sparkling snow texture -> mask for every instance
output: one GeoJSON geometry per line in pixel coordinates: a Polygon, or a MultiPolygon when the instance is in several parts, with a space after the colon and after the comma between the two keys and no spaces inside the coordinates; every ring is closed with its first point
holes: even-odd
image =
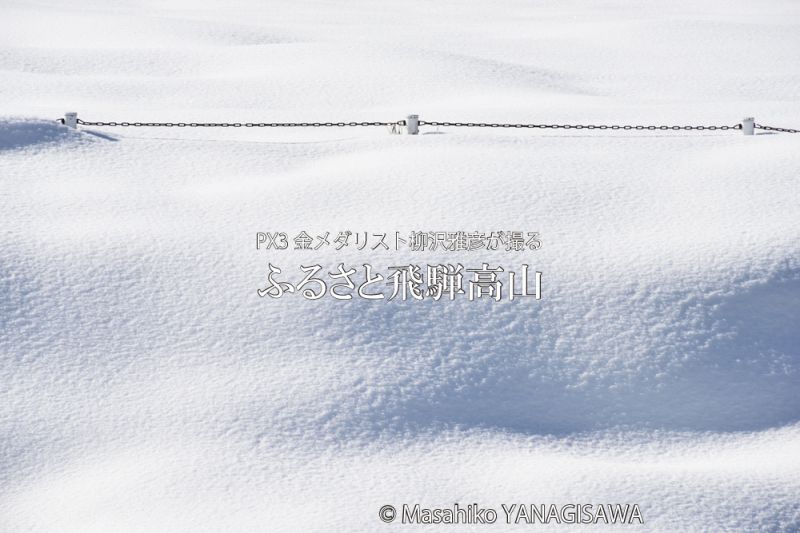
{"type": "Polygon", "coordinates": [[[69,533],[424,530],[378,520],[379,506],[526,503],[639,503],[649,531],[790,531],[800,529],[800,135],[726,132],[610,132],[430,128],[415,138],[373,129],[134,129],[86,127],[74,132],[52,122],[72,109],[88,121],[396,121],[413,112],[428,120],[570,123],[736,124],[748,114],[765,124],[800,128],[800,4],[789,1],[506,2],[116,1],[73,0],[42,3],[0,1],[0,444],[0,531],[69,533]],[[542,301],[379,302],[258,298],[270,261],[289,271],[306,262],[387,265],[445,260],[474,265],[486,261],[513,269],[525,261],[544,273],[542,301]],[[288,252],[255,251],[256,231],[306,231],[517,230],[541,232],[543,247],[532,253],[288,252]]]}

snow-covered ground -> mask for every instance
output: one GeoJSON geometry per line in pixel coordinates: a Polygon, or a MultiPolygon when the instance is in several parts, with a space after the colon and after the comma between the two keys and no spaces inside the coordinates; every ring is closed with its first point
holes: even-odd
{"type": "MultiPolygon", "coordinates": [[[[382,531],[427,528],[379,521],[380,506],[527,503],[639,503],[647,531],[797,531],[800,519],[800,135],[722,131],[690,132],[458,129],[423,127],[419,137],[389,135],[385,128],[313,129],[64,128],[53,121],[74,109],[83,120],[237,122],[398,120],[417,112],[425,120],[573,123],[737,124],[747,114],[764,124],[800,128],[800,4],[791,1],[493,2],[137,1],[3,2],[0,11],[0,532],[382,531]],[[383,302],[259,298],[270,261],[289,271],[306,262],[390,265],[443,260],[517,267],[524,262],[543,272],[543,300],[383,302]],[[256,232],[349,231],[375,232],[524,230],[541,232],[542,249],[528,253],[303,252],[256,251],[256,232]]],[[[496,524],[474,530],[532,529],[496,524]]]]}

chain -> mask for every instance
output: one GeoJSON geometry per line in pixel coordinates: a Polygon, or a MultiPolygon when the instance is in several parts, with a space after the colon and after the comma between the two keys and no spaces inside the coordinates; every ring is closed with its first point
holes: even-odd
{"type": "MultiPolygon", "coordinates": [[[[379,126],[404,126],[406,122],[405,120],[390,122],[382,122],[378,121],[368,122],[291,122],[282,123],[276,122],[267,123],[263,122],[257,123],[248,122],[244,123],[209,123],[187,122],[135,122],[115,121],[111,122],[91,121],[85,121],[77,118],[77,124],[90,126],[127,127],[206,127],[204,128],[232,127],[236,128],[241,127],[253,128],[280,127],[356,127],[379,126]]],[[[65,119],[59,119],[62,124],[65,119]]]]}
{"type": "Polygon", "coordinates": [[[486,123],[464,122],[429,121],[420,120],[418,124],[423,125],[449,127],[506,128],[552,129],[624,130],[727,130],[732,130],[741,129],[742,124],[730,125],[698,125],[694,126],[690,125],[685,126],[671,125],[603,125],[542,124],[520,123],[486,123]]]}
{"type": "MultiPolygon", "coordinates": [[[[552,124],[467,122],[433,121],[419,120],[419,126],[495,128],[533,129],[620,130],[678,131],[729,130],[742,130],[742,124],[728,125],[648,125],[590,124],[586,125],[578,124],[552,124]]],[[[189,127],[216,128],[237,127],[254,128],[301,127],[337,127],[406,126],[406,120],[393,121],[331,122],[261,122],[257,123],[249,122],[242,123],[186,122],[138,122],[116,121],[106,122],[77,120],[77,124],[89,126],[124,127],[189,127]]],[[[784,128],[755,124],[755,128],[763,130],[788,133],[800,133],[798,129],[784,128]]],[[[63,117],[59,122],[64,123],[63,117]]]]}
{"type": "Polygon", "coordinates": [[[789,133],[800,133],[800,130],[795,129],[775,127],[758,124],[754,124],[755,128],[763,130],[780,132],[789,133]]]}

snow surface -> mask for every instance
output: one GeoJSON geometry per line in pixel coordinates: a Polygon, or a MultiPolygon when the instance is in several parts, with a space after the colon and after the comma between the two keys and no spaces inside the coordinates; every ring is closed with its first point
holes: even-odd
{"type": "Polygon", "coordinates": [[[766,124],[800,127],[800,4],[791,1],[629,2],[454,2],[190,1],[154,2],[74,0],[70,2],[0,2],[0,447],[0,532],[372,531],[427,528],[379,522],[379,506],[526,503],[639,503],[648,531],[794,531],[800,529],[800,185],[800,135],[779,134],[469,130],[423,128],[420,137],[388,135],[383,128],[262,130],[84,128],[75,133],[52,122],[71,109],[88,121],[324,121],[397,120],[412,112],[427,120],[592,123],[736,124],[747,114],[766,124]],[[518,267],[523,258],[545,275],[541,302],[379,302],[258,298],[268,260],[288,270],[302,262],[396,264],[444,259],[518,267]],[[300,253],[255,251],[256,231],[320,231],[502,230],[540,231],[543,249],[527,254],[300,253]]]}

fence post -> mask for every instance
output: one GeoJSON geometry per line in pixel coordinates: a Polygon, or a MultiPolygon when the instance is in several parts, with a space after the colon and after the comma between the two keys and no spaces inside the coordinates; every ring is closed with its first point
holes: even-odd
{"type": "Polygon", "coordinates": [[[66,112],[65,115],[64,124],[68,127],[72,129],[77,129],[77,112],[66,112]]]}
{"type": "Polygon", "coordinates": [[[410,135],[417,135],[419,131],[419,115],[413,114],[407,116],[406,121],[407,133],[410,135]]]}
{"type": "Polygon", "coordinates": [[[754,117],[747,117],[742,120],[742,130],[744,135],[754,135],[754,117]]]}

